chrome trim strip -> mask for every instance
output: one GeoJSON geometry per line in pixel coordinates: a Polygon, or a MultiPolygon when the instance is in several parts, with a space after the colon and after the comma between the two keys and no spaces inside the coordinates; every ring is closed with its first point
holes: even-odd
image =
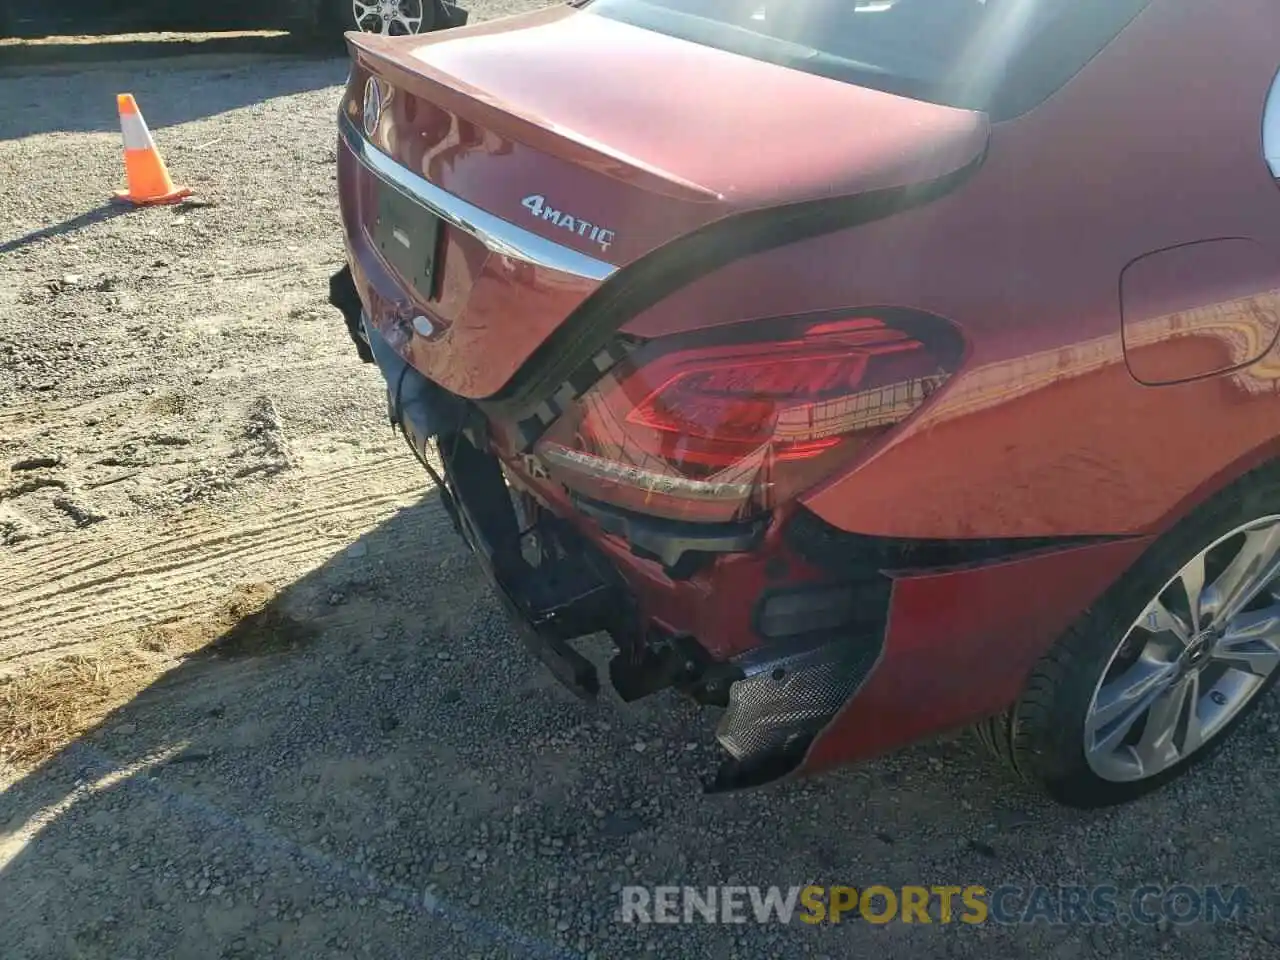
{"type": "Polygon", "coordinates": [[[446,222],[476,238],[491,251],[539,266],[595,281],[605,281],[618,270],[616,266],[578,252],[535,234],[487,212],[449,193],[399,164],[364,138],[348,116],[339,115],[339,128],[342,139],[364,167],[394,189],[422,204],[446,222]]]}

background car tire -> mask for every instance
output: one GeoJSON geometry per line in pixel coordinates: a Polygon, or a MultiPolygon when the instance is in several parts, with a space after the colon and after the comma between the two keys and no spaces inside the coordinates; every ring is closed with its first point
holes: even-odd
{"type": "Polygon", "coordinates": [[[1192,557],[1218,538],[1253,519],[1280,513],[1280,469],[1272,467],[1250,474],[1213,498],[1160,538],[1106,594],[1075,623],[1033,670],[1018,701],[1004,712],[977,725],[978,736],[994,754],[1023,779],[1040,787],[1057,801],[1073,807],[1094,808],[1128,802],[1158,788],[1210,757],[1263,701],[1280,676],[1277,669],[1226,726],[1189,756],[1148,779],[1120,782],[1102,778],[1093,771],[1085,755],[1084,722],[1099,681],[1118,645],[1149,603],[1192,557]]]}
{"type": "MultiPolygon", "coordinates": [[[[340,41],[344,32],[359,29],[355,19],[351,0],[321,0],[320,10],[316,23],[317,32],[336,35],[340,41]]],[[[422,0],[422,20],[418,33],[426,33],[448,24],[442,19],[440,4],[433,0],[422,0]]]]}

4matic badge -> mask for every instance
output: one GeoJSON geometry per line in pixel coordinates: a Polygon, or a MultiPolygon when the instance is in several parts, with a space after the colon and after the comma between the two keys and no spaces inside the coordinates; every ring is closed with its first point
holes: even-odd
{"type": "Polygon", "coordinates": [[[615,232],[593,224],[586,220],[556,209],[548,205],[543,195],[529,195],[520,202],[534,217],[553,224],[599,244],[603,252],[607,251],[615,238],[615,232]]]}

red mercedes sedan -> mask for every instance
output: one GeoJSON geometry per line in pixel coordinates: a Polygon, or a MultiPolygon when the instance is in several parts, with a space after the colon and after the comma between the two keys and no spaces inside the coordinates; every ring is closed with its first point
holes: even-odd
{"type": "Polygon", "coordinates": [[[607,679],[626,702],[672,686],[716,711],[724,759],[707,789],[739,789],[854,761],[948,729],[975,724],[998,757],[1063,803],[1087,807],[1127,801],[1175,777],[1220,745],[1280,675],[1280,46],[1280,3],[1257,0],[583,0],[540,12],[413,38],[348,34],[353,66],[339,112],[339,187],[348,263],[329,285],[361,355],[386,377],[389,409],[531,651],[580,696],[595,696],[601,679],[574,639],[604,630],[617,645],[607,679]]]}

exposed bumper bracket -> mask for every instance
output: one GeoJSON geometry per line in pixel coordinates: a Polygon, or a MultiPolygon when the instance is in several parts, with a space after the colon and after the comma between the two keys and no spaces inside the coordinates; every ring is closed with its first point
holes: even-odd
{"type": "MultiPolygon", "coordinates": [[[[554,631],[541,628],[534,618],[539,616],[538,612],[529,610],[504,584],[488,564],[482,561],[481,565],[525,647],[544,664],[556,679],[581,699],[592,700],[598,695],[600,684],[596,667],[565,640],[558,637],[554,631]]],[[[540,619],[548,620],[544,614],[540,619]]]]}
{"type": "MultiPolygon", "coordinates": [[[[524,645],[562,684],[582,699],[594,699],[601,687],[595,666],[568,643],[572,638],[608,628],[624,603],[618,588],[587,561],[544,557],[537,566],[530,564],[519,550],[520,538],[514,507],[496,459],[477,450],[465,437],[456,437],[441,445],[448,490],[441,493],[450,497],[462,532],[516,628],[524,645]]],[[[559,531],[547,530],[552,537],[559,531]]]]}

